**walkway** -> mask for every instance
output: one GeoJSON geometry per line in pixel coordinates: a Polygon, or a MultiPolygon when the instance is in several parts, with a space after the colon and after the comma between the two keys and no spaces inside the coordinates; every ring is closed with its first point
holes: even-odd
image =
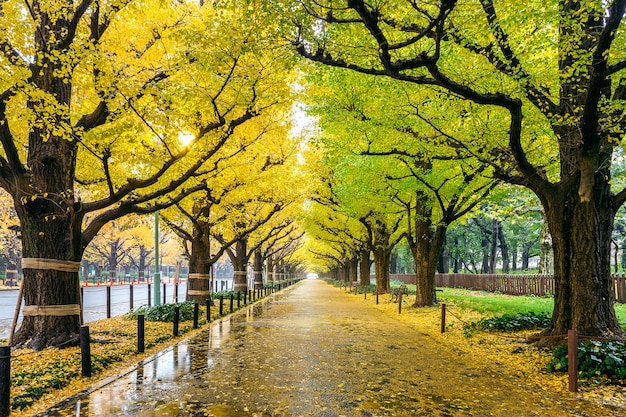
{"type": "Polygon", "coordinates": [[[176,416],[251,416],[255,417],[284,416],[357,417],[382,416],[619,416],[622,411],[576,401],[572,395],[546,396],[514,379],[492,372],[488,364],[476,363],[433,338],[410,329],[403,323],[318,280],[306,280],[251,307],[213,324],[209,330],[164,352],[160,356],[67,408],[48,415],[69,416],[132,416],[153,417],[176,416]]]}

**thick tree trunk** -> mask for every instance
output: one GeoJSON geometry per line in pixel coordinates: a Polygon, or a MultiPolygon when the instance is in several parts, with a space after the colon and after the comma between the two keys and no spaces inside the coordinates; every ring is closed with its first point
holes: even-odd
{"type": "Polygon", "coordinates": [[[370,273],[370,249],[364,249],[360,251],[359,272],[359,281],[361,286],[369,286],[371,282],[370,273]]]}
{"type": "Polygon", "coordinates": [[[415,230],[415,240],[411,245],[411,249],[415,263],[416,273],[416,297],[414,307],[429,306],[436,304],[435,279],[435,274],[444,242],[446,228],[442,225],[432,230],[431,214],[429,209],[423,208],[416,217],[414,226],[415,230]]]}
{"type": "Polygon", "coordinates": [[[390,257],[391,249],[378,248],[373,251],[374,256],[374,260],[376,281],[376,287],[379,294],[382,294],[390,292],[390,282],[389,271],[390,257]]]}
{"type": "Polygon", "coordinates": [[[234,270],[234,291],[247,292],[248,288],[247,275],[247,263],[249,259],[247,253],[247,238],[238,239],[235,245],[235,251],[228,251],[234,270]]]}
{"type": "Polygon", "coordinates": [[[23,252],[25,259],[41,259],[41,266],[30,267],[25,263],[23,271],[24,317],[22,323],[13,340],[14,345],[29,347],[35,350],[40,350],[48,346],[63,347],[76,345],[79,339],[80,321],[80,286],[78,272],[80,265],[80,255],[72,259],[76,264],[75,272],[67,272],[56,269],[50,269],[54,263],[44,260],[66,260],[76,247],[80,248],[80,243],[72,240],[68,217],[46,222],[42,213],[50,213],[52,209],[47,203],[35,201],[30,204],[21,205],[17,210],[22,221],[23,252]]]}
{"type": "Polygon", "coordinates": [[[208,234],[203,232],[195,231],[191,243],[191,251],[189,259],[189,270],[187,286],[187,299],[191,301],[195,301],[202,305],[206,304],[206,300],[210,298],[211,290],[211,284],[207,260],[211,258],[208,234]]]}
{"type": "MultiPolygon", "coordinates": [[[[542,333],[548,335],[565,334],[570,329],[574,329],[584,336],[624,336],[625,332],[618,323],[614,308],[615,297],[610,271],[610,246],[614,215],[606,173],[601,171],[596,173],[592,199],[588,202],[582,202],[575,189],[563,192],[564,198],[558,200],[558,194],[550,199],[546,215],[552,237],[554,254],[555,301],[551,326],[542,333]]],[[[552,340],[544,340],[542,344],[551,344],[552,340]]]]}
{"type": "Polygon", "coordinates": [[[253,268],[254,280],[254,289],[263,288],[264,285],[263,278],[263,265],[264,261],[262,253],[260,249],[259,249],[254,252],[253,268]]]}
{"type": "Polygon", "coordinates": [[[350,259],[352,260],[348,261],[350,280],[351,282],[355,282],[359,281],[358,266],[358,260],[356,259],[350,259]]]}

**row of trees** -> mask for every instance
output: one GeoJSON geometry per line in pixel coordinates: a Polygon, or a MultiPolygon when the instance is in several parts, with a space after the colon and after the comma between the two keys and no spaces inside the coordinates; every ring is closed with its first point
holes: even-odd
{"type": "MultiPolygon", "coordinates": [[[[16,345],[40,349],[49,346],[66,346],[78,341],[80,300],[78,271],[88,248],[106,228],[119,228],[112,234],[121,238],[123,227],[157,211],[172,231],[185,240],[191,270],[202,288],[207,270],[220,252],[228,252],[239,269],[257,252],[261,260],[278,259],[288,263],[299,238],[289,211],[307,188],[288,185],[297,183],[296,142],[289,129],[294,75],[289,57],[266,44],[275,29],[262,2],[248,2],[244,9],[236,1],[204,2],[34,0],[26,3],[1,2],[0,61],[4,75],[0,80],[0,185],[11,197],[14,212],[19,222],[23,269],[24,319],[13,340],[16,345]],[[211,253],[211,242],[220,242],[211,253]]],[[[236,274],[237,290],[247,284],[236,274]]]]}
{"type": "MultiPolygon", "coordinates": [[[[374,250],[378,285],[386,285],[377,274],[386,265],[380,260],[403,235],[415,255],[419,304],[432,303],[432,280],[447,228],[468,213],[500,182],[524,187],[538,198],[553,243],[556,290],[552,323],[544,335],[562,334],[573,327],[583,334],[625,336],[613,309],[614,298],[610,274],[611,239],[616,213],[626,199],[620,168],[613,164],[622,159],[625,124],[624,72],[626,68],[623,20],[626,0],[599,1],[579,0],[510,2],[478,1],[305,1],[300,1],[293,43],[302,57],[327,69],[314,68],[313,106],[324,128],[320,145],[326,154],[326,191],[317,197],[320,211],[327,211],[353,231],[352,252],[367,246],[374,250]],[[354,186],[359,182],[377,184],[370,188],[354,186]]],[[[318,228],[327,234],[325,242],[333,242],[339,233],[322,221],[318,228]]]]}

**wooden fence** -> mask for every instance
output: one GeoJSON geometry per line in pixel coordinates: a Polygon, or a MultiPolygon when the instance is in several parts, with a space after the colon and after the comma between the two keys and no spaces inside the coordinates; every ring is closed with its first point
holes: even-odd
{"type": "MultiPolygon", "coordinates": [[[[435,279],[435,285],[439,287],[447,287],[480,290],[491,292],[498,292],[503,294],[518,295],[550,296],[554,294],[554,279],[552,275],[515,275],[493,274],[436,274],[435,279]]],[[[626,274],[612,274],[616,301],[620,303],[626,303],[626,274]]],[[[415,284],[415,275],[411,274],[391,274],[390,279],[415,284]]]]}

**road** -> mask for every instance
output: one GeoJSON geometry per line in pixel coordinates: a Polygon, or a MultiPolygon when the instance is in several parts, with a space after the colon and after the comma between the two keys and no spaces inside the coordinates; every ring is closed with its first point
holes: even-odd
{"type": "MultiPolygon", "coordinates": [[[[101,319],[106,318],[107,314],[107,307],[106,286],[92,286],[83,288],[83,298],[84,308],[83,315],[85,323],[101,319]]],[[[18,296],[18,290],[5,290],[0,292],[0,338],[6,338],[9,336],[18,296]]],[[[113,285],[111,288],[111,316],[121,315],[127,313],[130,309],[130,285],[127,284],[123,285],[113,285]]],[[[148,284],[137,284],[133,286],[133,306],[136,307],[148,304],[148,284]]],[[[174,288],[174,284],[166,284],[165,287],[166,302],[173,302],[174,288]]],[[[179,286],[178,293],[178,301],[185,301],[186,287],[186,282],[183,281],[179,286]]],[[[150,289],[153,294],[154,288],[152,284],[150,289]]],[[[161,297],[163,297],[163,289],[161,286],[161,297]]],[[[152,304],[155,296],[151,294],[152,304]]]]}
{"type": "Polygon", "coordinates": [[[547,417],[580,416],[624,416],[624,409],[612,409],[540,388],[493,365],[474,360],[466,353],[445,344],[445,340],[425,334],[392,316],[386,314],[319,280],[306,280],[290,288],[214,323],[198,336],[179,343],[111,382],[96,388],[89,394],[47,412],[45,416],[130,416],[153,417],[176,416],[241,416],[264,417],[318,416],[322,417],[427,416],[538,416],[547,417]]]}

